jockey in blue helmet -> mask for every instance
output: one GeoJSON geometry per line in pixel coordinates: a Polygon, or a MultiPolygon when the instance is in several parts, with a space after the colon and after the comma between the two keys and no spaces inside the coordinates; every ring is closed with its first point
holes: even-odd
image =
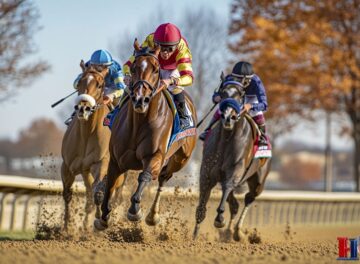
{"type": "MultiPolygon", "coordinates": [[[[114,99],[121,97],[124,92],[126,86],[123,80],[123,76],[122,69],[119,63],[113,59],[111,55],[108,51],[100,49],[95,51],[91,56],[90,60],[85,63],[85,66],[88,67],[89,65],[93,66],[96,70],[100,72],[105,68],[109,69],[108,73],[105,77],[104,104],[112,103],[114,99]]],[[[77,89],[78,83],[82,76],[80,73],[73,83],[74,88],[77,89]]],[[[74,114],[68,119],[65,122],[66,125],[69,125],[71,121],[74,114]]]]}

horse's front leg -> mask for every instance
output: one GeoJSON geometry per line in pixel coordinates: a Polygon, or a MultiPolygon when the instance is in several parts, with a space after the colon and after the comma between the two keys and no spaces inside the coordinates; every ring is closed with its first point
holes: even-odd
{"type": "Polygon", "coordinates": [[[163,165],[164,156],[159,150],[155,154],[150,157],[147,157],[142,160],[144,170],[139,174],[138,181],[138,185],[137,189],[131,198],[131,205],[128,211],[127,217],[131,221],[137,221],[141,220],[142,216],[140,205],[142,194],[145,188],[152,179],[155,180],[157,179],[160,173],[161,169],[163,165]]]}

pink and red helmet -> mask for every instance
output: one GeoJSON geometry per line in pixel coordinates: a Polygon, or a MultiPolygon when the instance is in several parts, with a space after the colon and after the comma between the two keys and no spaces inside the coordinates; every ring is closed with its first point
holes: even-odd
{"type": "Polygon", "coordinates": [[[154,34],[154,39],[155,43],[156,43],[163,46],[171,46],[176,45],[180,42],[181,38],[181,34],[179,29],[174,24],[168,23],[164,23],[166,24],[161,24],[156,30],[154,34]]]}

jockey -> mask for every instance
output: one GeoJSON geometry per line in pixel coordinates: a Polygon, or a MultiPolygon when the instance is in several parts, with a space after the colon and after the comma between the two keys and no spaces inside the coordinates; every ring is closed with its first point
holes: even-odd
{"type": "MultiPolygon", "coordinates": [[[[142,48],[147,47],[153,49],[158,45],[160,45],[160,54],[159,58],[160,68],[160,75],[162,82],[174,96],[174,100],[179,113],[181,129],[184,129],[190,127],[189,115],[187,112],[185,104],[185,97],[183,91],[185,86],[189,86],[193,84],[192,60],[192,56],[186,40],[181,34],[180,30],[173,24],[169,23],[159,25],[155,32],[148,35],[141,46],[142,48]]],[[[126,85],[129,85],[131,81],[130,68],[136,57],[132,56],[123,66],[125,76],[124,79],[126,85]]]]}
{"type": "MultiPolygon", "coordinates": [[[[245,88],[245,101],[244,108],[250,115],[256,123],[261,131],[261,135],[259,141],[259,146],[267,146],[268,142],[266,134],[264,113],[268,107],[267,98],[264,86],[261,80],[254,72],[252,66],[249,62],[239,61],[241,62],[236,63],[233,69],[231,74],[226,77],[224,82],[230,80],[238,82],[245,88]]],[[[220,115],[217,111],[213,117],[209,124],[203,133],[198,138],[205,141],[207,134],[216,121],[220,119],[220,115]]],[[[218,92],[214,92],[212,99],[215,104],[219,103],[222,98],[218,92]]]]}
{"type": "MultiPolygon", "coordinates": [[[[113,102],[117,98],[121,97],[124,91],[125,85],[123,78],[123,75],[121,67],[119,63],[113,59],[111,55],[108,51],[104,50],[96,50],[92,55],[89,61],[85,63],[86,68],[90,65],[94,67],[97,71],[101,72],[105,67],[109,69],[108,73],[105,77],[104,102],[104,104],[108,104],[113,102]]],[[[78,83],[82,76],[80,73],[73,83],[73,86],[76,90],[78,83]]],[[[66,120],[64,124],[69,125],[75,113],[75,111],[71,117],[66,120]]]]}

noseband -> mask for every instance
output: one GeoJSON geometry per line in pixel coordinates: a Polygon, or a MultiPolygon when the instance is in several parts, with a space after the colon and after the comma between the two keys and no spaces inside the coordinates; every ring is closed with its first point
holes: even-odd
{"type": "MultiPolygon", "coordinates": [[[[95,70],[89,70],[88,72],[84,72],[83,74],[83,78],[86,74],[96,74],[100,76],[103,80],[102,90],[103,88],[104,90],[105,82],[105,77],[102,73],[95,70]]],[[[97,109],[101,107],[102,104],[98,103],[94,104],[96,105],[90,107],[88,106],[84,107],[84,110],[89,112],[94,113],[97,109]]],[[[75,110],[80,110],[81,106],[79,106],[78,104],[74,106],[75,110]]],[[[82,95],[87,96],[91,96],[85,93],[83,94],[78,95],[78,97],[82,95]]],[[[103,89],[103,91],[102,94],[104,91],[103,89]]],[[[91,97],[94,99],[92,96],[91,97]]]]}

